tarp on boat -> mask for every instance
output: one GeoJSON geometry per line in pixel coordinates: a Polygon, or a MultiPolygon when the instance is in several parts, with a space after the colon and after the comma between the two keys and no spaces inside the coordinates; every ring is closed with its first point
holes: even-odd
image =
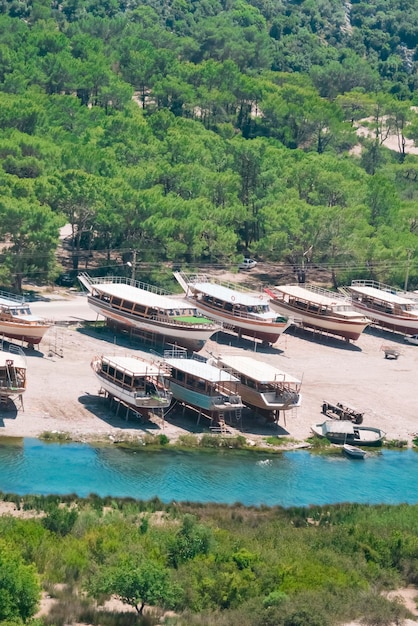
{"type": "Polygon", "coordinates": [[[323,423],[322,428],[324,435],[328,433],[353,434],[354,434],[354,426],[352,422],[347,420],[333,420],[331,421],[327,421],[323,423]]]}

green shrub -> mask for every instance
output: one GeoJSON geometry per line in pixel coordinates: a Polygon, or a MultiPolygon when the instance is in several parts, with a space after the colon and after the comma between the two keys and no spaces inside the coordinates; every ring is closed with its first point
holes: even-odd
{"type": "Polygon", "coordinates": [[[56,534],[64,536],[70,533],[78,517],[78,512],[75,508],[71,508],[55,506],[56,507],[51,507],[46,516],[42,520],[42,525],[47,529],[56,534]]]}
{"type": "Polygon", "coordinates": [[[189,448],[195,448],[199,446],[200,442],[199,443],[199,439],[196,435],[190,434],[183,434],[178,437],[177,443],[179,446],[183,446],[189,448]]]}

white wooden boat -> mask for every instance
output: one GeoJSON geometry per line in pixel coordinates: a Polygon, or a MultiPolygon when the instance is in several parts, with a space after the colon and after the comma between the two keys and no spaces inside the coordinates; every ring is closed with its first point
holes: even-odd
{"type": "Polygon", "coordinates": [[[244,406],[240,396],[237,391],[238,379],[229,372],[216,366],[210,361],[200,358],[186,358],[175,351],[171,356],[166,354],[165,362],[170,369],[170,374],[168,379],[169,387],[173,394],[173,398],[182,405],[193,409],[200,415],[204,415],[211,420],[211,426],[224,426],[225,422],[241,424],[241,412],[244,406]]]}
{"type": "Polygon", "coordinates": [[[115,398],[128,408],[131,408],[146,418],[152,413],[162,416],[165,410],[170,406],[172,395],[168,388],[167,382],[168,372],[163,364],[142,358],[131,356],[95,356],[91,362],[91,366],[101,386],[101,392],[103,391],[111,398],[115,398]]]}
{"type": "Polygon", "coordinates": [[[348,455],[350,457],[358,459],[364,459],[366,455],[366,452],[360,448],[359,447],[348,444],[343,444],[343,449],[344,453],[348,455]]]}
{"type": "Polygon", "coordinates": [[[374,324],[390,330],[408,334],[418,334],[418,302],[415,296],[411,294],[410,298],[406,292],[401,292],[387,285],[370,280],[353,280],[350,286],[343,288],[351,295],[353,308],[367,316],[374,324]]]}
{"type": "Polygon", "coordinates": [[[343,337],[346,341],[358,339],[365,328],[370,324],[370,320],[365,317],[363,313],[359,313],[353,309],[349,298],[337,293],[311,285],[282,285],[269,288],[265,290],[271,296],[271,306],[281,314],[292,318],[297,325],[343,337]]]}
{"type": "Polygon", "coordinates": [[[23,406],[23,395],[26,390],[27,384],[27,368],[26,357],[23,351],[17,346],[11,345],[5,346],[4,342],[0,342],[0,406],[7,403],[9,399],[13,400],[19,398],[22,408],[23,406]]]}
{"type": "Polygon", "coordinates": [[[179,272],[174,272],[175,277],[184,290],[188,301],[202,313],[222,324],[223,328],[242,336],[258,339],[267,344],[274,344],[289,325],[288,320],[271,309],[267,295],[257,294],[243,289],[236,285],[226,284],[213,278],[209,278],[204,275],[198,275],[188,276],[179,272]]]}
{"type": "Polygon", "coordinates": [[[330,442],[338,444],[343,444],[347,443],[351,445],[370,446],[376,446],[381,444],[385,436],[385,432],[378,428],[354,425],[352,421],[344,420],[328,420],[318,424],[312,424],[311,429],[312,433],[322,438],[327,438],[330,442]]]}
{"type": "Polygon", "coordinates": [[[52,323],[32,314],[28,303],[23,298],[4,292],[0,292],[0,336],[24,342],[31,348],[40,343],[45,333],[52,323]]]}
{"type": "Polygon", "coordinates": [[[121,329],[125,329],[134,334],[139,334],[143,338],[152,340],[156,338],[162,343],[178,344],[191,350],[199,350],[214,333],[220,330],[221,325],[200,314],[195,306],[185,300],[171,295],[156,287],[122,277],[92,278],[85,273],[78,276],[80,281],[88,290],[88,304],[98,315],[102,315],[107,321],[121,329]]]}
{"type": "Polygon", "coordinates": [[[295,377],[263,361],[244,355],[232,354],[217,357],[214,361],[217,365],[231,372],[239,380],[237,389],[242,399],[243,403],[258,413],[273,421],[279,421],[280,411],[287,411],[300,406],[301,402],[301,381],[295,377]]]}

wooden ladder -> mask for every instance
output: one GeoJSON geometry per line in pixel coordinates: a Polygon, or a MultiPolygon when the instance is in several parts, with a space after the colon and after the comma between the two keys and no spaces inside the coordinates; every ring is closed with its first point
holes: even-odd
{"type": "Polygon", "coordinates": [[[224,413],[220,411],[218,420],[221,434],[226,434],[227,430],[224,417],[224,413]]]}

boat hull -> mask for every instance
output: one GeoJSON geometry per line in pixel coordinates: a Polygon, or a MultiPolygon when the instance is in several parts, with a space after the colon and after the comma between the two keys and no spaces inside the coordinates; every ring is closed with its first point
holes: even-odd
{"type": "Polygon", "coordinates": [[[241,383],[238,386],[238,392],[241,397],[243,402],[249,407],[263,411],[274,412],[293,409],[299,407],[301,404],[301,394],[297,392],[291,392],[275,393],[274,391],[263,393],[253,389],[241,383]]]}
{"type": "Polygon", "coordinates": [[[17,322],[13,323],[4,322],[0,321],[0,335],[13,339],[25,342],[31,345],[38,345],[41,341],[44,335],[50,326],[49,324],[41,325],[30,325],[26,323],[22,323],[17,322]]]}
{"type": "Polygon", "coordinates": [[[343,450],[345,454],[351,458],[360,459],[364,459],[366,452],[360,448],[348,444],[344,444],[343,446],[343,450]]]}
{"type": "Polygon", "coordinates": [[[294,307],[288,305],[284,302],[273,299],[269,302],[273,309],[284,316],[293,317],[296,323],[300,324],[305,327],[339,336],[347,340],[357,340],[365,329],[370,323],[370,321],[361,320],[361,321],[346,320],[335,316],[324,316],[308,314],[294,307]]]}
{"type": "Polygon", "coordinates": [[[227,314],[227,312],[220,312],[208,306],[198,300],[192,299],[193,305],[198,309],[200,313],[208,316],[221,324],[225,330],[229,330],[235,333],[239,336],[245,336],[254,339],[258,339],[263,342],[273,344],[277,342],[281,334],[288,328],[289,324],[287,321],[269,323],[256,320],[242,318],[227,314]]]}
{"type": "Polygon", "coordinates": [[[124,329],[137,331],[160,337],[163,344],[167,342],[181,345],[191,350],[200,350],[215,332],[219,331],[219,327],[203,328],[197,325],[186,325],[182,326],[161,322],[163,321],[142,318],[126,313],[122,315],[120,311],[113,310],[111,307],[104,306],[100,303],[92,296],[88,296],[88,302],[90,307],[99,315],[103,316],[112,323],[124,329]]]}
{"type": "Polygon", "coordinates": [[[225,396],[219,395],[211,395],[200,393],[185,387],[171,380],[169,386],[175,400],[216,421],[221,415],[236,414],[243,406],[241,399],[235,396],[237,402],[231,403],[225,396]]]}
{"type": "Polygon", "coordinates": [[[412,319],[409,317],[405,317],[397,315],[386,315],[354,301],[353,304],[353,308],[357,311],[362,313],[368,317],[372,322],[374,324],[392,331],[407,334],[418,334],[418,318],[412,319]]]}
{"type": "MultiPolygon", "coordinates": [[[[385,435],[385,433],[378,428],[355,426],[352,431],[344,432],[337,428],[333,431],[324,432],[323,428],[323,424],[314,424],[311,428],[312,433],[322,438],[328,439],[331,443],[343,445],[346,444],[357,446],[381,446],[385,435]]],[[[341,424],[340,420],[336,420],[336,424],[341,424]]]]}

